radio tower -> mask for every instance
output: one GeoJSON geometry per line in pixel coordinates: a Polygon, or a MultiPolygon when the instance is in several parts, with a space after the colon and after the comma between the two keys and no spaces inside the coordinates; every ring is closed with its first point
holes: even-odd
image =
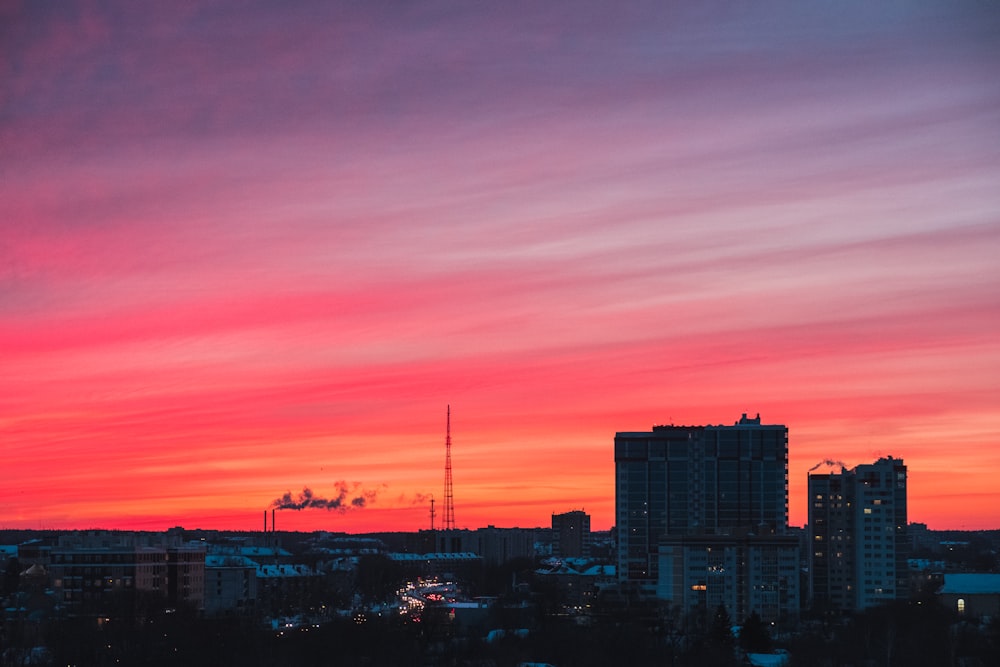
{"type": "Polygon", "coordinates": [[[447,410],[446,449],[445,480],[444,500],[445,504],[443,523],[443,529],[447,531],[455,529],[452,470],[451,455],[450,414],[450,403],[447,410]]]}

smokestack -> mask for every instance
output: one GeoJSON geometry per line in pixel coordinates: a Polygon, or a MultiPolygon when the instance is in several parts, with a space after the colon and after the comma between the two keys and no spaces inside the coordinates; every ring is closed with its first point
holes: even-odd
{"type": "Polygon", "coordinates": [[[272,509],[271,527],[271,532],[274,533],[275,531],[275,509],[272,509]]]}
{"type": "Polygon", "coordinates": [[[263,531],[266,535],[267,531],[267,512],[266,508],[263,512],[264,525],[264,529],[263,531]]]}

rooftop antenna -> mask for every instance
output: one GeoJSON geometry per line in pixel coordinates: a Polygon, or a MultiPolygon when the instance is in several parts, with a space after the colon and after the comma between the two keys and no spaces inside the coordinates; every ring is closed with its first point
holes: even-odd
{"type": "Polygon", "coordinates": [[[435,499],[431,495],[430,502],[430,530],[433,532],[435,528],[434,520],[436,515],[435,508],[435,499]]]}
{"type": "Polygon", "coordinates": [[[450,403],[447,408],[446,449],[445,480],[445,504],[443,524],[443,530],[454,530],[455,526],[453,494],[453,483],[452,474],[451,451],[450,418],[450,403]]]}

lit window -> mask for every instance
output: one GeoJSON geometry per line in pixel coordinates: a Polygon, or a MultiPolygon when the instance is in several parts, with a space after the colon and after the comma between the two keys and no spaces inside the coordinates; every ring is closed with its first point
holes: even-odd
{"type": "Polygon", "coordinates": [[[957,611],[961,614],[965,612],[965,601],[962,597],[957,600],[957,611]]]}
{"type": "Polygon", "coordinates": [[[864,508],[864,514],[868,515],[872,514],[872,509],[870,508],[864,508]]]}

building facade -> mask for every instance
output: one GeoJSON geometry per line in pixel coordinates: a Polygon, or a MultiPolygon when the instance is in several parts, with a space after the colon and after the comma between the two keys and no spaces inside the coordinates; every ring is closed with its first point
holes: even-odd
{"type": "Polygon", "coordinates": [[[810,556],[809,560],[810,590],[813,605],[822,609],[846,611],[865,609],[888,601],[907,598],[909,594],[907,559],[911,550],[907,529],[907,470],[902,459],[890,457],[849,470],[842,467],[839,472],[810,473],[808,479],[810,556]]]}
{"type": "Polygon", "coordinates": [[[953,610],[962,617],[976,619],[988,619],[1000,615],[1000,574],[986,573],[945,573],[942,587],[938,592],[938,598],[945,607],[953,610]]]}
{"type": "Polygon", "coordinates": [[[590,516],[581,510],[574,510],[566,513],[552,515],[552,555],[558,557],[586,558],[590,556],[591,539],[590,516]]]}
{"type": "Polygon", "coordinates": [[[496,565],[518,558],[532,558],[535,554],[535,547],[544,529],[526,528],[500,528],[491,525],[475,530],[461,529],[432,531],[433,553],[474,553],[481,557],[485,564],[496,565]]]}
{"type": "Polygon", "coordinates": [[[809,596],[813,605],[820,609],[847,610],[854,608],[855,584],[854,580],[855,564],[853,517],[854,502],[853,495],[854,489],[849,472],[843,469],[838,473],[809,475],[808,492],[809,503],[807,540],[809,581],[809,596]]]}
{"type": "Polygon", "coordinates": [[[650,432],[620,432],[615,435],[617,555],[618,580],[623,588],[636,590],[642,595],[656,595],[659,563],[658,548],[662,537],[748,532],[782,535],[787,531],[788,511],[788,429],[782,425],[763,425],[759,416],[749,419],[745,414],[733,426],[654,426],[650,432]]]}
{"type": "Polygon", "coordinates": [[[98,548],[56,547],[52,549],[49,570],[53,589],[69,615],[88,614],[107,610],[109,605],[133,604],[134,595],[143,593],[160,597],[166,602],[167,594],[167,563],[166,550],[162,548],[117,546],[98,548]]]}
{"type": "Polygon", "coordinates": [[[206,616],[250,615],[254,612],[257,600],[257,587],[256,564],[247,557],[231,555],[206,555],[205,568],[204,607],[206,616]]]}
{"type": "Polygon", "coordinates": [[[205,585],[205,572],[206,550],[201,547],[167,547],[166,551],[167,573],[167,592],[168,602],[175,607],[184,605],[197,610],[204,609],[205,585]]]}
{"type": "Polygon", "coordinates": [[[766,622],[782,625],[796,623],[800,604],[799,579],[799,539],[793,535],[757,535],[748,533],[741,535],[666,536],[660,541],[659,562],[658,598],[671,601],[688,614],[699,614],[706,620],[721,604],[728,610],[734,622],[741,623],[754,611],[766,622]]]}

